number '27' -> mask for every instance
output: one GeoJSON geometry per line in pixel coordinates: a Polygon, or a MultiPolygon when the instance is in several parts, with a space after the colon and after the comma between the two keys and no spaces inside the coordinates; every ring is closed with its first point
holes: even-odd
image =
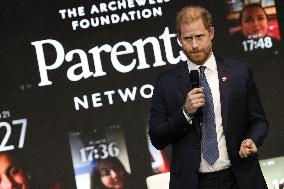
{"type": "MultiPolygon", "coordinates": [[[[0,145],[0,153],[1,151],[5,151],[14,150],[15,149],[14,145],[7,145],[7,143],[10,137],[11,137],[12,129],[11,125],[9,123],[5,122],[0,122],[0,130],[2,127],[6,129],[6,132],[2,141],[0,145]]],[[[25,139],[25,136],[27,124],[27,119],[17,119],[19,120],[14,120],[12,121],[12,125],[14,126],[18,125],[21,126],[20,135],[19,139],[18,148],[23,148],[25,139]]]]}

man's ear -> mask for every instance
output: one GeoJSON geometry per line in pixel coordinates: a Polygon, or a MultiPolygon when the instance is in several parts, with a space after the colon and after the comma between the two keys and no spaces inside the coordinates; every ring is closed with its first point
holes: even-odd
{"type": "Polygon", "coordinates": [[[181,46],[182,48],[181,38],[179,34],[177,32],[176,36],[177,34],[177,41],[180,47],[181,46]]]}
{"type": "Polygon", "coordinates": [[[210,27],[209,32],[211,41],[214,37],[214,33],[215,35],[214,31],[214,27],[210,27]]]}

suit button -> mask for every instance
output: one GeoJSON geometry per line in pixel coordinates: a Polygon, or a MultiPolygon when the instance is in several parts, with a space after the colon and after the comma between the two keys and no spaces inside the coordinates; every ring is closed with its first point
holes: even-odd
{"type": "Polygon", "coordinates": [[[199,152],[201,151],[200,147],[196,147],[196,151],[199,152]]]}
{"type": "Polygon", "coordinates": [[[196,169],[193,173],[193,175],[197,176],[198,172],[196,169]]]}

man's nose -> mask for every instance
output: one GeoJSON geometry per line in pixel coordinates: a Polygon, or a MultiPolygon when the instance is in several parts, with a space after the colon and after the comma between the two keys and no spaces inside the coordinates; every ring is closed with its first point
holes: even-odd
{"type": "Polygon", "coordinates": [[[5,175],[3,176],[2,176],[0,184],[0,189],[12,189],[13,184],[11,180],[5,175]]]}
{"type": "Polygon", "coordinates": [[[197,39],[193,38],[192,41],[192,48],[197,48],[199,44],[197,39]]]}

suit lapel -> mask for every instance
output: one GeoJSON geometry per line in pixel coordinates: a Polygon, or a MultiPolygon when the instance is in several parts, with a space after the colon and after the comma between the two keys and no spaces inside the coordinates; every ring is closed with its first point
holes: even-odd
{"type": "Polygon", "coordinates": [[[186,97],[188,93],[192,88],[192,85],[190,80],[188,67],[186,62],[181,62],[180,64],[180,68],[178,74],[178,80],[182,95],[183,103],[185,102],[186,98],[186,97]]]}
{"type": "MultiPolygon", "coordinates": [[[[186,100],[186,98],[188,93],[192,88],[192,83],[190,79],[188,67],[187,62],[181,62],[180,64],[180,68],[178,74],[178,79],[180,90],[181,90],[182,98],[183,101],[182,102],[183,104],[186,100]]],[[[196,130],[197,136],[201,142],[201,136],[200,121],[196,119],[193,119],[192,124],[195,128],[196,130]]]]}
{"type": "Polygon", "coordinates": [[[222,122],[224,130],[225,131],[227,130],[228,116],[228,109],[229,91],[230,81],[230,77],[228,74],[228,66],[222,59],[218,58],[216,58],[217,67],[218,71],[219,85],[220,94],[221,108],[222,122]]]}

